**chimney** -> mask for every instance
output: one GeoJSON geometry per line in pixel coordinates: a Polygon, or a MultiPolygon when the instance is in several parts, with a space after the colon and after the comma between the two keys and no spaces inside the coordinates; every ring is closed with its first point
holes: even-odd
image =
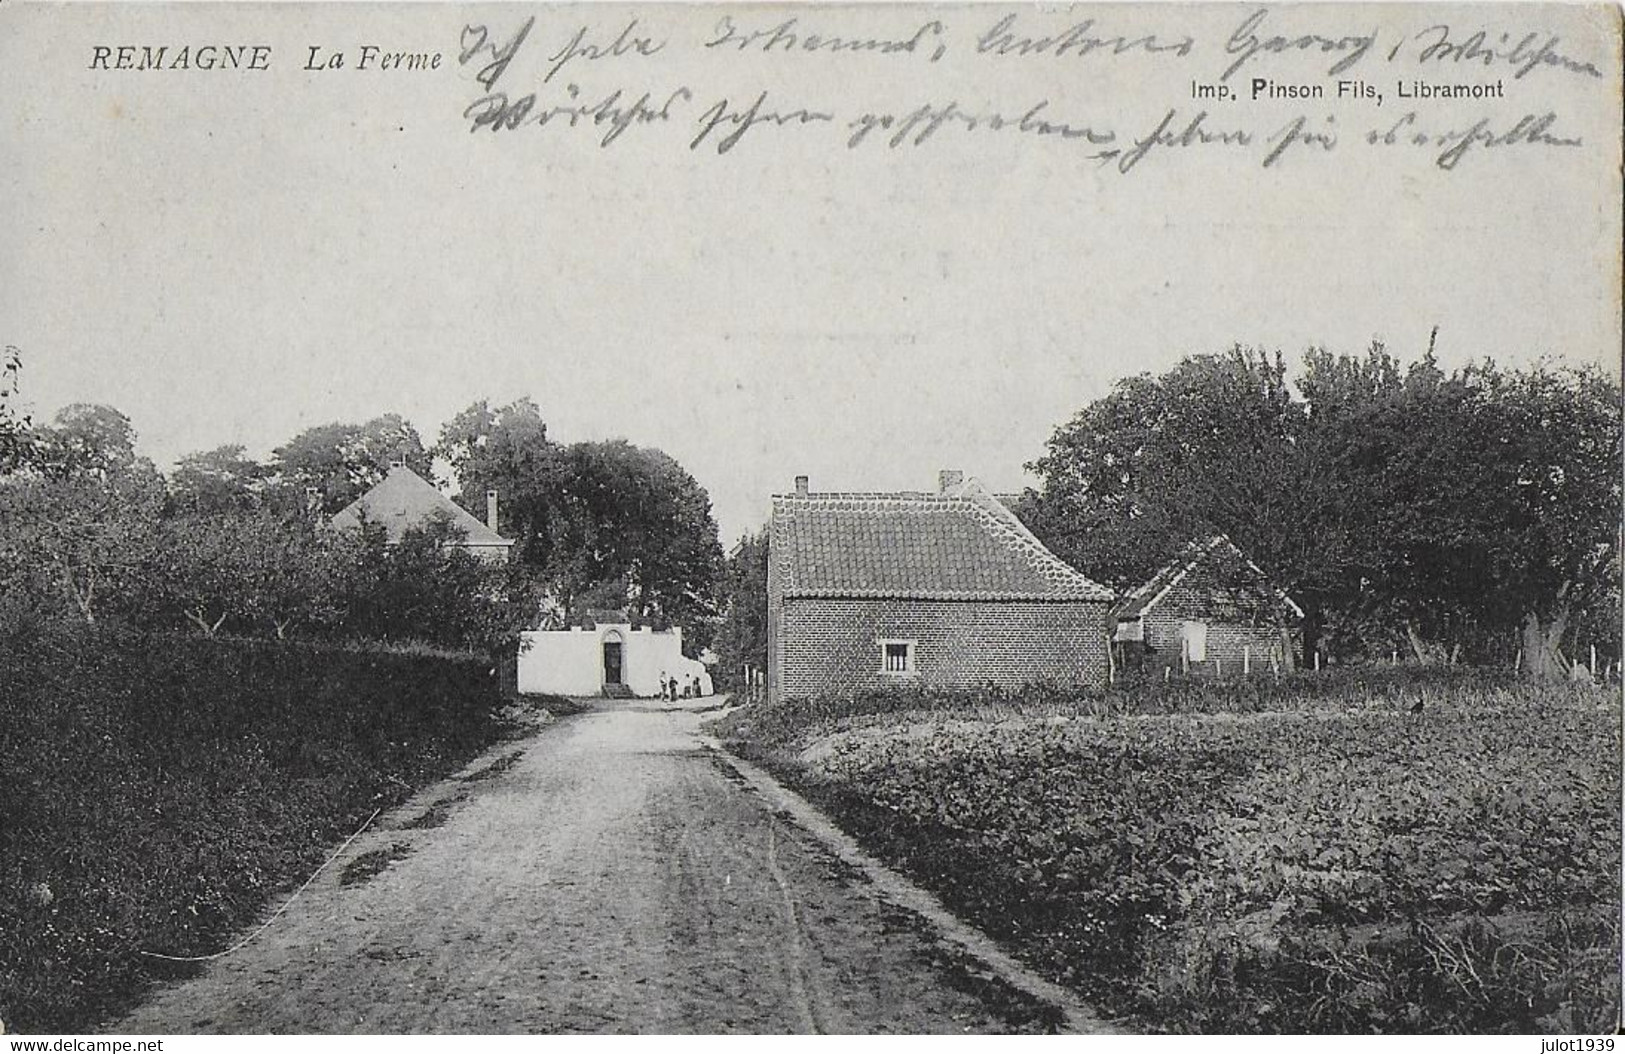
{"type": "Polygon", "coordinates": [[[498,492],[494,489],[488,489],[485,494],[486,500],[486,525],[494,532],[498,532],[498,492]]]}
{"type": "Polygon", "coordinates": [[[940,470],[939,475],[939,491],[944,494],[954,488],[960,486],[963,481],[963,472],[958,470],[940,470]]]}
{"type": "Polygon", "coordinates": [[[796,495],[801,496],[807,496],[809,492],[809,477],[805,475],[798,475],[795,478],[796,495]]]}

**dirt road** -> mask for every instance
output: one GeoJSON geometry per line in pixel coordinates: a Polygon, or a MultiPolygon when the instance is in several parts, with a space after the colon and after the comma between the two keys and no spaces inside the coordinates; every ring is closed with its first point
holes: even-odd
{"type": "Polygon", "coordinates": [[[697,739],[701,718],[692,708],[632,702],[564,719],[532,739],[504,746],[479,772],[431,788],[363,834],[262,936],[193,979],[163,990],[114,1029],[131,1032],[993,1032],[1014,1030],[1021,1014],[952,962],[911,917],[883,902],[864,879],[824,852],[808,834],[776,814],[697,739]]]}

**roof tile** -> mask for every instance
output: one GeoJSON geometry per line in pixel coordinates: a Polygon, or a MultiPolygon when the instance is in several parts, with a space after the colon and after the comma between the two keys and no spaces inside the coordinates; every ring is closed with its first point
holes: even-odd
{"type": "Polygon", "coordinates": [[[941,494],[902,493],[781,495],[773,498],[774,539],[781,545],[780,566],[787,596],[864,597],[970,600],[1111,600],[1112,594],[1051,554],[1008,509],[972,478],[941,494]]]}

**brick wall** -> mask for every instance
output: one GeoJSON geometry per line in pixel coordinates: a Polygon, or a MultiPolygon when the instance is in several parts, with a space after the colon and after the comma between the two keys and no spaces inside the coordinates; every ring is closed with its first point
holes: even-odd
{"type": "Polygon", "coordinates": [[[767,697],[771,702],[783,698],[782,689],[784,681],[784,653],[781,628],[784,594],[782,562],[789,550],[788,539],[781,527],[780,517],[775,515],[770,518],[767,590],[767,659],[766,684],[767,697]]]}
{"type": "Polygon", "coordinates": [[[1105,603],[1082,602],[980,602],[778,598],[769,582],[770,652],[775,699],[863,689],[900,683],[945,687],[973,687],[991,683],[1013,687],[1044,679],[1098,686],[1106,681],[1108,637],[1105,603]],[[915,640],[915,677],[902,678],[882,674],[879,639],[915,640]]]}
{"type": "Polygon", "coordinates": [[[1145,673],[1159,675],[1164,665],[1180,671],[1182,623],[1188,620],[1207,624],[1206,659],[1193,673],[1215,673],[1214,660],[1221,661],[1225,675],[1241,674],[1247,649],[1251,651],[1253,674],[1271,672],[1270,656],[1274,654],[1284,670],[1296,665],[1292,642],[1275,604],[1258,602],[1256,595],[1238,594],[1198,568],[1177,584],[1142,618],[1145,653],[1139,665],[1145,673]]]}

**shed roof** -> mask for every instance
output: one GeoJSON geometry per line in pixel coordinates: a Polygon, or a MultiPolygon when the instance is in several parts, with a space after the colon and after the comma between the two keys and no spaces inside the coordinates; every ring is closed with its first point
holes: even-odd
{"type": "Polygon", "coordinates": [[[511,547],[514,541],[505,538],[462,508],[409,468],[397,465],[390,470],[383,480],[333,516],[330,521],[333,526],[343,529],[359,528],[363,512],[368,521],[383,526],[390,542],[398,542],[407,529],[424,524],[437,513],[443,514],[466,535],[465,545],[472,547],[511,547]]]}
{"type": "Polygon", "coordinates": [[[772,557],[780,572],[785,596],[962,600],[1110,601],[1112,594],[1053,555],[1019,520],[975,479],[968,479],[939,493],[816,493],[773,496],[772,557]]]}

